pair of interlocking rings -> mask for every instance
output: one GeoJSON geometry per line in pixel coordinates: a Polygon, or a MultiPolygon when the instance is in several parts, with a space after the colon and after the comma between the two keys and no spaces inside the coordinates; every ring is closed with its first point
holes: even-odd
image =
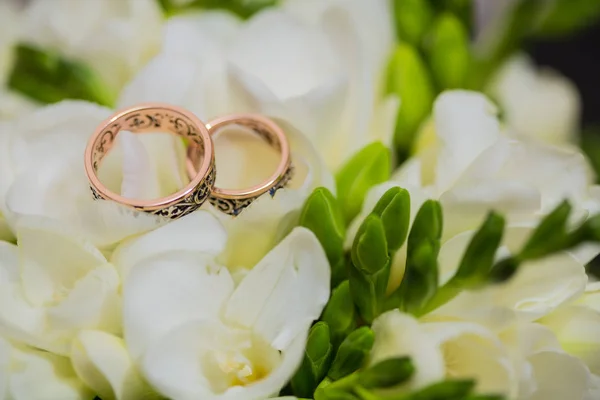
{"type": "Polygon", "coordinates": [[[256,114],[241,114],[222,117],[205,124],[192,113],[179,107],[163,104],[153,103],[139,105],[118,112],[99,125],[89,142],[85,154],[85,167],[93,197],[98,200],[110,200],[140,211],[172,219],[180,218],[196,210],[208,199],[210,203],[222,212],[235,216],[260,196],[267,193],[274,197],[275,192],[287,184],[293,174],[288,141],[281,128],[272,120],[256,114]],[[186,169],[190,182],[179,191],[166,197],[150,200],[133,199],[124,197],[111,191],[101,183],[98,177],[98,169],[103,159],[115,144],[116,137],[122,129],[133,133],[166,132],[182,137],[187,146],[186,169]],[[276,170],[267,180],[255,186],[243,189],[230,190],[215,187],[216,173],[214,147],[211,137],[223,128],[233,125],[249,128],[280,153],[281,158],[276,170]]]}

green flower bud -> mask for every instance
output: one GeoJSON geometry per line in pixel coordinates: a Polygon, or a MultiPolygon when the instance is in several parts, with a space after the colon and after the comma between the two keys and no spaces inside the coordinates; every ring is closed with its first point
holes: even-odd
{"type": "Polygon", "coordinates": [[[328,324],[331,333],[332,345],[337,348],[342,339],[356,326],[355,312],[354,305],[350,291],[349,281],[346,280],[333,290],[331,297],[324,310],[321,319],[328,324]]]}
{"type": "Polygon", "coordinates": [[[364,273],[355,267],[350,268],[350,275],[349,279],[352,298],[358,309],[360,316],[365,323],[369,324],[384,311],[385,299],[385,295],[388,283],[390,271],[390,264],[388,263],[382,270],[370,275],[364,273]]]}
{"type": "Polygon", "coordinates": [[[314,190],[305,203],[300,218],[299,225],[303,226],[311,230],[318,239],[324,249],[332,269],[332,281],[336,282],[346,276],[345,268],[344,249],[345,226],[341,210],[337,201],[328,189],[321,187],[314,190]]]}
{"type": "Polygon", "coordinates": [[[406,382],[413,374],[415,369],[413,364],[409,357],[403,357],[399,358],[392,358],[384,360],[366,369],[359,374],[359,384],[366,389],[385,388],[389,388],[406,382]]]}
{"type": "Polygon", "coordinates": [[[436,292],[438,281],[438,271],[437,258],[440,246],[440,242],[443,226],[441,206],[438,201],[428,200],[421,207],[416,216],[408,239],[407,258],[404,276],[400,286],[390,297],[387,303],[386,309],[399,307],[408,312],[416,313],[423,308],[436,292]]]}
{"type": "Polygon", "coordinates": [[[467,31],[457,17],[449,13],[444,13],[437,18],[432,28],[429,39],[427,49],[428,56],[433,75],[439,89],[443,90],[448,89],[461,88],[465,87],[471,61],[469,36],[467,31]]]}
{"type": "Polygon", "coordinates": [[[351,252],[352,262],[358,269],[367,274],[372,274],[384,268],[390,261],[387,244],[385,228],[382,221],[378,216],[371,214],[364,220],[359,229],[354,241],[351,252]]]}
{"type": "Polygon", "coordinates": [[[387,91],[398,96],[402,101],[396,122],[395,139],[396,150],[402,159],[407,158],[415,136],[421,124],[430,113],[435,95],[429,72],[418,51],[408,44],[404,43],[398,45],[393,55],[388,68],[387,91]]]}
{"type": "Polygon", "coordinates": [[[496,213],[490,212],[480,228],[471,240],[467,248],[456,273],[443,287],[439,289],[435,295],[429,302],[422,313],[427,313],[444,304],[456,296],[464,289],[474,287],[488,280],[488,276],[493,265],[496,253],[502,239],[504,227],[504,218],[496,213]]]}
{"type": "Polygon", "coordinates": [[[34,100],[44,103],[55,103],[67,99],[79,99],[97,103],[101,105],[111,106],[114,102],[115,94],[108,92],[106,87],[93,70],[80,63],[66,59],[54,53],[26,45],[21,44],[15,48],[15,62],[8,78],[8,87],[34,100]]]}
{"type": "Polygon", "coordinates": [[[490,273],[490,282],[503,282],[511,278],[515,274],[519,267],[520,263],[519,259],[512,257],[507,257],[497,262],[493,267],[490,273]]]}
{"type": "Polygon", "coordinates": [[[303,361],[299,369],[292,378],[291,383],[294,392],[297,396],[310,398],[319,383],[325,376],[329,368],[331,360],[332,348],[330,341],[330,335],[329,328],[325,322],[319,321],[311,329],[308,338],[303,361]]]}
{"type": "Polygon", "coordinates": [[[600,16],[600,1],[590,0],[556,0],[548,4],[539,4],[540,14],[537,14],[543,16],[537,25],[536,30],[536,35],[551,36],[564,36],[573,33],[594,23],[600,16]]]}
{"type": "Polygon", "coordinates": [[[568,244],[566,231],[567,221],[572,208],[568,201],[565,200],[560,204],[550,213],[544,217],[531,235],[519,254],[519,259],[523,260],[527,260],[539,258],[562,249],[568,244]]]}
{"type": "Polygon", "coordinates": [[[398,250],[405,242],[408,232],[410,220],[410,196],[407,190],[397,187],[388,190],[380,199],[371,213],[380,217],[383,223],[389,251],[392,252],[398,250]]]}
{"type": "Polygon", "coordinates": [[[277,0],[193,0],[187,4],[181,5],[176,4],[173,0],[158,0],[164,11],[167,16],[175,15],[196,9],[222,9],[227,10],[243,18],[248,18],[264,8],[274,6],[277,2],[277,0]]]}
{"type": "Polygon", "coordinates": [[[430,4],[426,1],[420,0],[394,0],[393,4],[397,35],[400,41],[407,42],[415,46],[419,46],[425,33],[431,24],[433,17],[433,11],[430,4]]]}
{"type": "Polygon", "coordinates": [[[433,384],[426,387],[410,395],[407,400],[462,400],[471,393],[475,386],[475,382],[471,380],[458,380],[456,381],[446,381],[433,384]]]}
{"type": "Polygon", "coordinates": [[[349,222],[360,212],[365,196],[369,189],[376,185],[384,182],[389,178],[391,167],[390,153],[389,149],[379,142],[375,142],[365,147],[353,156],[341,169],[336,175],[337,191],[338,199],[341,205],[345,220],[349,222]]]}
{"type": "Polygon", "coordinates": [[[332,380],[338,380],[354,372],[362,367],[374,343],[374,332],[368,327],[364,326],[350,333],[340,346],[327,376],[332,380]]]}

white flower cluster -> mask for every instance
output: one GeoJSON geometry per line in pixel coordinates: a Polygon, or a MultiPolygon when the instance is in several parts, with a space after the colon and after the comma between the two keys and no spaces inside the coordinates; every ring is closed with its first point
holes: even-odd
{"type": "MultiPolygon", "coordinates": [[[[228,13],[213,11],[162,19],[157,3],[151,0],[34,1],[21,12],[0,3],[0,56],[18,41],[54,48],[93,67],[119,95],[117,108],[155,100],[185,107],[206,121],[218,115],[235,112],[258,112],[275,118],[287,130],[297,172],[290,187],[256,201],[237,218],[229,218],[209,207],[170,224],[112,203],[92,200],[83,165],[83,152],[91,133],[112,110],[82,101],[67,101],[41,108],[2,88],[0,95],[0,399],[31,400],[107,399],[129,400],[161,398],[185,399],[261,400],[278,394],[300,365],[309,328],[320,315],[330,296],[330,266],[313,232],[295,225],[302,205],[313,189],[322,185],[335,192],[333,174],[355,152],[375,139],[390,145],[398,106],[412,100],[383,95],[383,72],[395,41],[391,10],[386,0],[286,0],[243,21],[228,13]]],[[[426,198],[439,199],[444,209],[444,234],[440,256],[440,285],[452,276],[468,243],[489,208],[504,213],[508,222],[500,253],[519,247],[542,217],[566,197],[575,206],[575,223],[600,210],[600,194],[583,154],[570,147],[557,147],[571,140],[579,111],[577,96],[563,78],[541,76],[521,58],[509,63],[494,81],[494,92],[507,117],[503,127],[493,104],[481,93],[450,90],[437,98],[431,119],[421,130],[419,151],[394,174],[391,180],[370,190],[361,213],[351,225],[348,246],[362,220],[386,190],[396,185],[410,190],[413,214],[426,198]]],[[[395,310],[381,315],[373,325],[376,337],[369,363],[393,356],[410,355],[417,369],[409,383],[393,390],[403,392],[451,377],[475,378],[478,392],[503,394],[512,400],[600,399],[600,286],[587,277],[585,266],[599,251],[593,246],[524,265],[508,284],[463,293],[439,309],[418,318],[395,310]]],[[[159,134],[140,137],[124,132],[98,173],[105,185],[129,197],[152,198],[169,194],[186,183],[182,165],[183,144],[159,134]]],[[[273,157],[257,144],[224,139],[216,142],[218,184],[236,186],[264,175],[273,157]]],[[[389,290],[402,280],[406,249],[396,253],[389,290]]],[[[0,82],[5,82],[10,61],[0,60],[0,82]]]]}

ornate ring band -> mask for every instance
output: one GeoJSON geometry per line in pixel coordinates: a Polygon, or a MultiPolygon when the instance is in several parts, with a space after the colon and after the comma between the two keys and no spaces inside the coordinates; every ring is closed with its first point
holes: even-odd
{"type": "Polygon", "coordinates": [[[280,162],[272,175],[258,185],[242,189],[226,189],[215,187],[209,197],[210,203],[221,211],[230,215],[236,216],[245,208],[263,194],[268,193],[273,197],[278,189],[286,186],[292,176],[293,172],[288,141],[282,129],[273,121],[265,117],[254,114],[240,114],[225,116],[211,121],[206,125],[212,138],[222,129],[227,126],[235,125],[251,129],[269,145],[276,149],[281,155],[280,162]]]}
{"type": "Polygon", "coordinates": [[[208,197],[214,186],[216,171],[214,157],[214,149],[209,132],[204,123],[191,113],[179,107],[157,103],[139,105],[118,112],[105,121],[96,129],[89,142],[85,152],[85,167],[93,197],[98,200],[111,200],[135,209],[159,216],[175,219],[191,213],[200,207],[208,197]],[[188,142],[188,158],[197,161],[195,168],[198,172],[190,177],[190,182],[183,188],[174,194],[161,198],[149,200],[143,200],[126,198],[111,191],[101,183],[97,175],[98,169],[103,159],[113,146],[118,133],[123,130],[135,133],[168,132],[186,138],[188,142]]]}

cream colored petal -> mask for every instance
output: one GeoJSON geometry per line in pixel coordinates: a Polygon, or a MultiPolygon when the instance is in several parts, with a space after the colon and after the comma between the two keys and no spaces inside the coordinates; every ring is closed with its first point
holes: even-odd
{"type": "Polygon", "coordinates": [[[600,374],[600,312],[581,306],[569,306],[561,308],[553,313],[543,318],[540,322],[549,328],[555,333],[563,348],[568,353],[577,357],[586,363],[591,372],[596,374],[600,374]]]}
{"type": "Polygon", "coordinates": [[[148,385],[143,379],[130,358],[122,338],[101,331],[87,330],[79,333],[73,343],[70,357],[75,371],[80,379],[104,400],[153,399],[160,398],[148,385]]]}
{"type": "Polygon", "coordinates": [[[303,331],[307,329],[313,321],[318,318],[329,297],[330,275],[329,263],[319,242],[311,231],[300,227],[295,229],[255,266],[241,282],[234,292],[226,307],[225,318],[233,324],[249,328],[261,336],[276,349],[283,350],[303,331]]]}
{"type": "Polygon", "coordinates": [[[99,329],[109,333],[118,333],[122,332],[121,323],[121,300],[119,295],[120,285],[118,274],[113,266],[108,264],[95,269],[79,280],[61,302],[47,309],[46,332],[44,337],[56,342],[54,351],[65,355],[69,354],[72,337],[81,329],[99,329]]]}
{"type": "Polygon", "coordinates": [[[410,356],[415,366],[415,373],[408,384],[396,389],[400,391],[409,391],[413,388],[421,387],[443,379],[445,375],[445,368],[443,356],[439,342],[425,332],[422,325],[411,315],[404,314],[397,310],[393,310],[383,314],[374,321],[372,328],[375,334],[375,342],[370,357],[369,363],[372,364],[393,357],[410,356]]]}
{"type": "Polygon", "coordinates": [[[130,269],[144,259],[151,259],[162,253],[178,251],[191,251],[202,252],[214,256],[220,254],[224,249],[227,239],[227,234],[218,220],[206,211],[199,211],[167,224],[155,230],[138,237],[122,242],[112,254],[111,261],[118,269],[124,280],[126,280],[130,269]]]}
{"type": "Polygon", "coordinates": [[[520,134],[545,141],[553,144],[564,145],[574,141],[579,128],[581,109],[581,100],[576,86],[565,77],[554,71],[543,69],[538,70],[531,59],[524,54],[518,54],[506,61],[491,82],[491,92],[499,102],[508,125],[520,134]]]}
{"type": "Polygon", "coordinates": [[[233,282],[227,270],[211,265],[211,261],[205,254],[184,249],[168,252],[164,252],[149,259],[141,260],[131,269],[123,288],[123,310],[125,339],[131,355],[136,361],[148,347],[172,329],[193,320],[208,318],[215,318],[220,314],[221,309],[233,290],[233,282]]]}
{"type": "Polygon", "coordinates": [[[71,289],[76,283],[80,279],[95,268],[105,265],[107,261],[100,251],[87,241],[68,229],[63,228],[58,222],[38,217],[22,217],[19,222],[17,233],[18,238],[21,274],[24,292],[29,301],[35,305],[41,305],[55,301],[58,294],[71,289]]]}
{"type": "Polygon", "coordinates": [[[530,362],[533,367],[534,374],[534,378],[537,384],[537,390],[528,398],[532,400],[555,400],[572,399],[592,400],[589,394],[593,387],[593,378],[589,371],[581,361],[577,358],[561,352],[548,351],[544,351],[529,357],[530,362]]]}
{"type": "Polygon", "coordinates": [[[496,141],[499,135],[499,123],[496,115],[497,111],[494,106],[484,95],[474,92],[456,90],[442,93],[437,99],[434,105],[435,128],[439,146],[436,187],[440,193],[451,187],[456,180],[462,173],[482,152],[496,141]]]}
{"type": "MultiPolygon", "coordinates": [[[[173,331],[152,347],[143,360],[143,370],[149,381],[166,396],[183,400],[202,398],[208,400],[233,400],[237,399],[262,400],[278,392],[292,376],[303,356],[306,332],[298,336],[281,355],[279,363],[266,366],[268,375],[261,379],[246,385],[234,386],[223,380],[226,370],[217,371],[221,354],[226,355],[228,348],[233,354],[243,348],[248,356],[254,355],[262,362],[266,362],[266,353],[252,354],[252,348],[256,343],[248,340],[248,333],[224,326],[218,322],[206,320],[185,325],[173,331]]],[[[247,361],[258,362],[251,357],[247,361]]],[[[228,368],[224,364],[222,368],[228,368]]]]}
{"type": "Polygon", "coordinates": [[[500,394],[512,397],[516,395],[519,386],[515,370],[507,350],[496,335],[482,326],[477,324],[461,322],[434,322],[423,324],[423,332],[429,335],[434,341],[440,345],[446,369],[446,376],[465,379],[474,379],[477,383],[476,389],[478,393],[500,394]]]}
{"type": "Polygon", "coordinates": [[[8,379],[7,398],[17,400],[58,400],[86,400],[91,398],[95,395],[78,379],[74,372],[69,359],[47,352],[19,346],[11,349],[11,362],[13,366],[17,365],[20,368],[10,368],[8,379]]]}

